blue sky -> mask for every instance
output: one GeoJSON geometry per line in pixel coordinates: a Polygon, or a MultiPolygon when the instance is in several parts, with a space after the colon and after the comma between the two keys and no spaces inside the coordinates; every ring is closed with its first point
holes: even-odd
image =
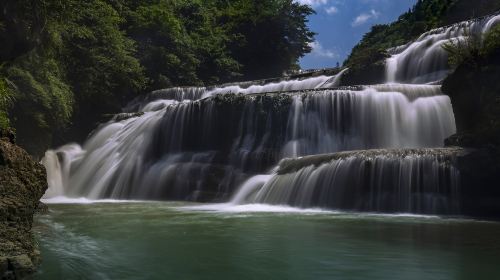
{"type": "Polygon", "coordinates": [[[416,0],[295,0],[298,2],[312,6],[316,10],[317,14],[309,17],[309,26],[311,30],[317,33],[316,40],[312,45],[313,51],[300,60],[300,64],[303,69],[334,67],[337,62],[342,63],[350,53],[351,49],[359,42],[364,34],[369,31],[372,25],[392,22],[416,3],[416,0]]]}

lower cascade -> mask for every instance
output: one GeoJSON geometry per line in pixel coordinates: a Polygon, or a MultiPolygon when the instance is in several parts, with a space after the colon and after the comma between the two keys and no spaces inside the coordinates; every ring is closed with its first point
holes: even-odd
{"type": "Polygon", "coordinates": [[[284,159],[274,174],[264,178],[260,175],[249,179],[242,187],[232,200],[233,203],[259,203],[279,205],[288,205],[304,208],[319,208],[377,212],[400,212],[426,214],[460,214],[460,174],[454,163],[456,154],[462,152],[456,148],[440,148],[438,149],[376,150],[345,152],[328,155],[311,156],[294,159],[284,159]]]}

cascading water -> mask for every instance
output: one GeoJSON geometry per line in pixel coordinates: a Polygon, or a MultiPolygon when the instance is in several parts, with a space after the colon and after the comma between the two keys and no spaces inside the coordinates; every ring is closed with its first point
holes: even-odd
{"type": "Polygon", "coordinates": [[[388,82],[392,83],[396,82],[411,83],[415,84],[422,83],[431,83],[444,79],[449,72],[447,52],[444,50],[443,45],[450,41],[459,40],[463,40],[467,36],[475,36],[479,39],[494,26],[500,23],[500,15],[494,15],[483,18],[459,23],[446,27],[435,29],[421,35],[417,40],[406,45],[394,48],[389,50],[391,57],[386,60],[386,74],[388,82]]]}
{"type": "Polygon", "coordinates": [[[271,176],[263,178],[252,178],[245,183],[233,200],[233,203],[256,203],[288,205],[304,208],[316,207],[357,211],[386,212],[402,212],[428,214],[459,214],[459,172],[453,165],[454,157],[459,149],[420,149],[418,150],[376,150],[349,152],[344,152],[335,154],[283,160],[280,164],[279,169],[271,176]],[[241,198],[244,193],[246,198],[241,198]]]}
{"type": "Polygon", "coordinates": [[[67,146],[47,154],[46,165],[50,172],[60,172],[67,175],[56,175],[64,186],[54,188],[59,190],[64,189],[63,195],[97,198],[187,199],[201,200],[227,197],[239,183],[252,175],[265,172],[284,157],[336,152],[346,150],[393,147],[398,148],[441,147],[444,139],[455,132],[454,118],[449,98],[440,94],[437,86],[428,86],[422,93],[422,97],[418,98],[415,93],[401,85],[398,92],[383,86],[373,86],[358,90],[322,89],[276,94],[250,94],[246,95],[222,94],[196,101],[164,101],[164,106],[159,110],[145,113],[141,116],[107,124],[89,139],[78,156],[74,156],[75,146],[67,146]],[[54,164],[49,161],[58,158],[60,163],[54,164]]]}
{"type": "Polygon", "coordinates": [[[124,108],[127,113],[102,126],[83,146],[69,145],[47,152],[44,163],[48,170],[50,189],[46,196],[64,195],[72,197],[167,200],[226,201],[230,199],[233,204],[259,203],[291,205],[297,207],[317,207],[361,211],[400,212],[443,214],[456,214],[460,212],[460,184],[454,156],[461,150],[442,147],[445,139],[456,132],[455,121],[449,97],[442,94],[439,85],[429,84],[440,79],[447,70],[445,56],[440,46],[448,40],[461,37],[465,26],[479,34],[488,30],[500,19],[498,15],[427,32],[413,43],[391,50],[392,57],[387,60],[389,84],[349,87],[339,87],[344,70],[335,76],[322,76],[301,80],[231,84],[213,88],[175,88],[156,91],[124,108]],[[412,83],[399,84],[394,81],[412,83]]]}
{"type": "Polygon", "coordinates": [[[174,100],[178,101],[189,100],[196,100],[221,94],[237,93],[240,94],[254,94],[274,92],[296,91],[310,89],[331,88],[339,85],[340,79],[347,69],[344,69],[337,74],[332,76],[319,76],[306,79],[295,79],[265,84],[253,84],[249,82],[230,84],[219,87],[212,88],[206,87],[178,87],[165,89],[154,91],[141,100],[136,100],[124,109],[127,111],[135,111],[140,110],[155,100],[174,100]]]}

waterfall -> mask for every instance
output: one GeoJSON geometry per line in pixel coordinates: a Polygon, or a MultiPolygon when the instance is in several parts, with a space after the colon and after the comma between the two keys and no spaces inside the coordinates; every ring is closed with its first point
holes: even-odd
{"type": "Polygon", "coordinates": [[[238,192],[233,201],[239,203],[260,203],[280,205],[289,205],[304,208],[319,207],[329,209],[338,209],[354,211],[389,212],[400,212],[430,214],[458,214],[460,201],[459,196],[459,173],[453,164],[456,149],[421,149],[419,150],[378,150],[346,152],[336,154],[283,160],[278,169],[272,176],[255,178],[250,179],[238,192]]]}
{"type": "Polygon", "coordinates": [[[230,202],[234,204],[261,203],[305,208],[314,207],[352,211],[401,212],[432,214],[461,214],[460,177],[456,157],[464,151],[457,148],[443,148],[444,140],[457,132],[450,98],[442,93],[438,82],[448,73],[447,56],[441,45],[450,40],[461,40],[469,34],[482,35],[500,21],[500,16],[496,15],[429,31],[410,44],[391,49],[386,67],[389,84],[342,87],[341,79],[347,68],[335,75],[237,83],[210,87],[181,87],[159,90],[131,102],[119,116],[99,127],[82,146],[72,144],[47,152],[43,162],[47,169],[50,188],[45,197],[59,196],[124,199],[183,200],[206,202],[230,202]]]}
{"type": "Polygon", "coordinates": [[[430,83],[439,81],[445,78],[449,71],[448,62],[448,53],[443,49],[443,45],[454,40],[464,40],[464,36],[475,36],[480,38],[494,26],[500,22],[500,15],[494,15],[488,17],[462,22],[450,26],[432,30],[423,34],[416,40],[406,45],[394,48],[389,50],[391,57],[386,60],[386,76],[389,83],[401,82],[418,84],[419,83],[430,83]]]}
{"type": "Polygon", "coordinates": [[[48,153],[45,162],[50,174],[61,173],[63,188],[59,188],[58,194],[96,198],[177,199],[201,200],[227,199],[238,185],[251,176],[265,172],[284,157],[310,155],[356,149],[442,147],[444,139],[455,132],[455,123],[449,98],[441,94],[438,86],[425,86],[425,90],[412,89],[413,85],[401,85],[397,87],[377,86],[364,87],[357,90],[351,89],[318,89],[267,94],[220,94],[199,100],[156,100],[140,108],[145,114],[104,125],[86,142],[78,156],[66,156],[64,161],[65,169],[52,162],[60,159],[51,154],[67,155],[68,146],[48,153]]]}
{"type": "Polygon", "coordinates": [[[221,94],[254,94],[276,92],[297,91],[302,90],[326,88],[331,88],[339,86],[341,77],[349,69],[344,69],[335,75],[329,76],[324,75],[302,79],[299,78],[268,83],[260,85],[259,81],[238,83],[212,87],[177,87],[158,90],[152,92],[145,97],[141,97],[131,102],[124,110],[128,112],[147,110],[145,106],[151,107],[156,106],[156,108],[168,100],[170,102],[174,101],[197,100],[221,94]],[[155,100],[159,102],[154,103],[155,100]]]}

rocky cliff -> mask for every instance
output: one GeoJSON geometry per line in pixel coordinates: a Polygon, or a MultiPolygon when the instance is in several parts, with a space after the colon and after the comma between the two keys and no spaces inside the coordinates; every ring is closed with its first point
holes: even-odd
{"type": "Polygon", "coordinates": [[[34,272],[39,260],[40,254],[35,245],[31,230],[32,226],[34,213],[39,204],[39,200],[47,188],[47,184],[45,170],[41,164],[34,162],[30,156],[22,149],[14,144],[14,136],[10,133],[0,133],[0,144],[0,279],[22,279],[34,272]]]}

